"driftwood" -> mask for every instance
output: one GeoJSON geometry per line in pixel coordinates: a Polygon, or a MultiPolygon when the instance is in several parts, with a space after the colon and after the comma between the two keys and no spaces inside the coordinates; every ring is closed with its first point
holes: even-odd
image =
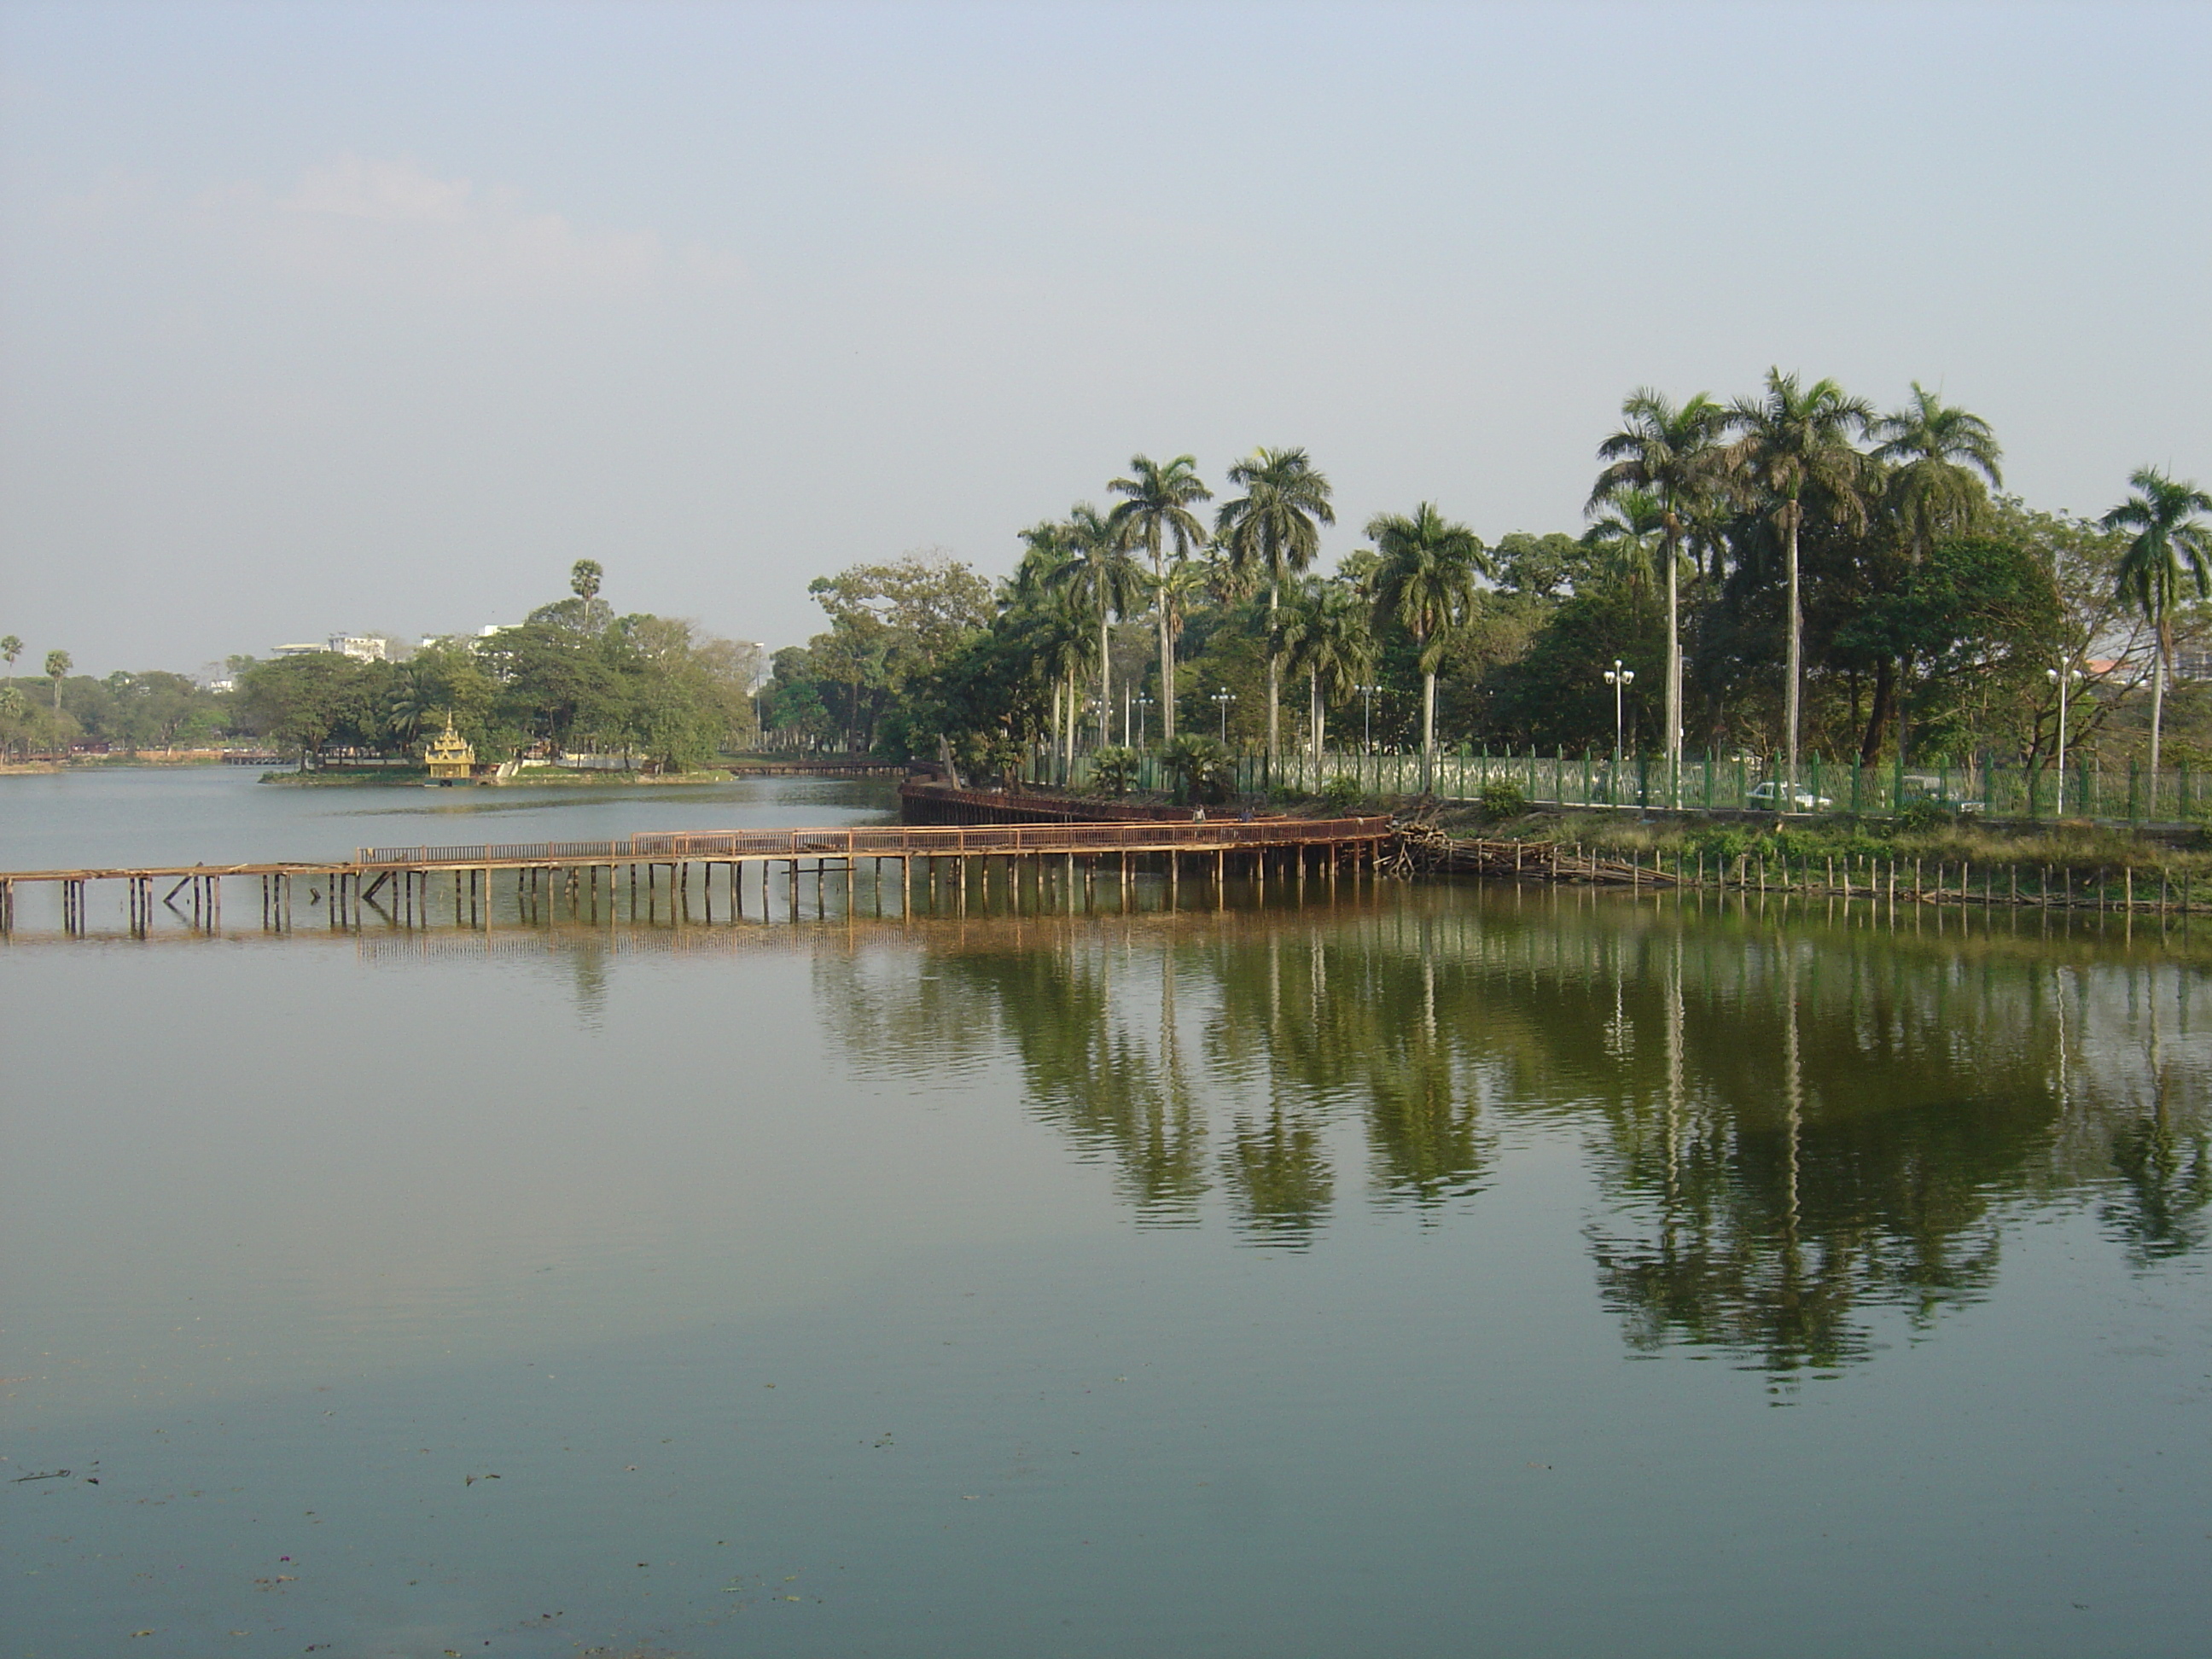
{"type": "Polygon", "coordinates": [[[1500,841],[1453,836],[1435,823],[1431,809],[1393,821],[1394,837],[1379,856],[1377,868],[1384,874],[1403,879],[1422,873],[1472,874],[1570,884],[1671,888],[1680,884],[1674,872],[1662,868],[1656,858],[1650,863],[1599,855],[1595,851],[1555,842],[1500,841]]]}

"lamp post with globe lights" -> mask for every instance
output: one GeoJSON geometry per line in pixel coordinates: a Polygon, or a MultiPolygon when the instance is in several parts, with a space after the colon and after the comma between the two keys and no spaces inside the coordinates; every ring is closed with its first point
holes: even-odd
{"type": "Polygon", "coordinates": [[[1615,705],[1615,742],[1613,747],[1613,787],[1608,792],[1618,799],[1618,774],[1622,763],[1624,739],[1624,693],[1636,677],[1634,671],[1625,668],[1621,659],[1616,658],[1611,669],[1605,672],[1603,677],[1606,683],[1613,688],[1615,705]]]}

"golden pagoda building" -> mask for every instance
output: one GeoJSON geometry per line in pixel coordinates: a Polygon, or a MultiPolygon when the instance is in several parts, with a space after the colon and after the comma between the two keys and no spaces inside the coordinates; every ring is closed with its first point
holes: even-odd
{"type": "Polygon", "coordinates": [[[441,785],[471,780],[476,759],[472,746],[457,734],[449,712],[444,731],[426,746],[424,756],[431,781],[441,785]]]}

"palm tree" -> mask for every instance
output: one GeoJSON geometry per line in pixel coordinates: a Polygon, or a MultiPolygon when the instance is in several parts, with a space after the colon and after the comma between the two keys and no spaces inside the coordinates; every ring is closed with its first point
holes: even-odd
{"type": "Polygon", "coordinates": [[[1478,574],[1490,575],[1494,568],[1486,548],[1469,527],[1443,519],[1433,503],[1421,502],[1412,515],[1382,514],[1370,520],[1364,533],[1375,543],[1380,561],[1374,575],[1376,612],[1404,624],[1417,643],[1424,680],[1423,747],[1425,788],[1432,776],[1434,757],[1437,671],[1443,643],[1465,618],[1476,597],[1478,574]]]}
{"type": "Polygon", "coordinates": [[[1057,772],[1064,778],[1072,766],[1075,681],[1091,662],[1091,620],[1070,590],[1065,573],[1079,562],[1078,532],[1069,521],[1044,520],[1018,533],[1026,548],[1015,569],[1007,596],[1008,605],[1028,617],[1024,636],[1036,674],[1052,688],[1051,736],[1057,772]]]}
{"type": "MultiPolygon", "coordinates": [[[[1264,582],[1268,590],[1269,631],[1272,638],[1285,579],[1307,569],[1319,552],[1319,524],[1334,524],[1328,480],[1312,467],[1304,448],[1262,449],[1229,469],[1228,482],[1245,489],[1244,495],[1225,502],[1217,513],[1216,534],[1231,568],[1242,580],[1264,582]]],[[[1267,750],[1271,764],[1279,754],[1279,702],[1280,654],[1270,646],[1267,750]]]]}
{"type": "MultiPolygon", "coordinates": [[[[1139,453],[1130,459],[1131,477],[1110,481],[1109,492],[1127,498],[1115,507],[1109,522],[1133,544],[1140,541],[1149,552],[1155,585],[1165,600],[1165,547],[1171,541],[1177,561],[1206,543],[1205,527],[1189,508],[1212,497],[1196,474],[1194,457],[1182,454],[1163,465],[1139,453]]],[[[1166,606],[1163,602],[1158,619],[1162,741],[1174,736],[1176,685],[1172,636],[1166,606]]]]}
{"type": "Polygon", "coordinates": [[[0,658],[11,670],[24,647],[24,642],[17,636],[11,634],[0,637],[0,658]]]}
{"type": "Polygon", "coordinates": [[[1307,673],[1310,684],[1310,742],[1316,787],[1324,746],[1327,700],[1349,698],[1373,672],[1376,649],[1368,611],[1358,594],[1345,582],[1323,580],[1304,583],[1284,610],[1279,632],[1279,647],[1289,672],[1307,673]]]}
{"type": "Polygon", "coordinates": [[[2122,601],[2133,604],[2154,629],[2156,639],[2149,763],[2154,790],[2159,765],[2163,691],[2171,659],[2171,616],[2184,576],[2189,577],[2198,598],[2212,595],[2212,526],[2198,515],[2212,513],[2212,498],[2191,482],[2172,480],[2157,469],[2146,467],[2133,473],[2128,482],[2135,494],[2101,519],[2103,529],[2135,532],[2117,570],[2117,587],[2122,601]]]}
{"type": "Polygon", "coordinates": [[[1729,412],[1701,391],[1678,407],[1656,389],[1638,389],[1622,404],[1623,427],[1599,445],[1598,457],[1607,463],[1590,494],[1589,511],[1633,490],[1646,498],[1656,511],[1666,564],[1668,647],[1665,695],[1665,749],[1671,790],[1679,785],[1682,720],[1678,566],[1684,538],[1699,524],[1721,490],[1724,460],[1720,441],[1729,421],[1729,412]]]}
{"type": "Polygon", "coordinates": [[[1737,400],[1728,413],[1728,427],[1739,434],[1729,452],[1729,460],[1784,541],[1788,585],[1788,655],[1785,719],[1788,785],[1794,788],[1798,775],[1802,686],[1802,612],[1799,554],[1803,497],[1808,488],[1828,498],[1841,515],[1863,524],[1866,511],[1859,490],[1867,459],[1850,441],[1867,431],[1874,417],[1866,401],[1849,396],[1831,379],[1802,386],[1798,376],[1771,367],[1763,396],[1737,400]]]}
{"type": "Polygon", "coordinates": [[[1037,607],[1038,623],[1034,635],[1038,671],[1052,683],[1059,730],[1060,778],[1064,782],[1072,779],[1078,682],[1090,665],[1093,642],[1088,614],[1065,590],[1055,589],[1037,607]]]}
{"type": "Polygon", "coordinates": [[[61,693],[63,680],[74,665],[70,654],[64,650],[54,650],[48,653],[45,660],[45,672],[52,686],[52,707],[58,714],[61,707],[61,693]]]}
{"type": "Polygon", "coordinates": [[[1869,433],[1877,441],[1872,459],[1888,470],[1887,495],[1917,558],[1923,559],[1936,537],[1967,527],[1978,517],[1986,502],[1988,488],[2001,488],[2002,450],[1987,422],[1964,409],[1947,405],[1915,381],[1908,406],[1872,422],[1869,433]]]}
{"type": "MultiPolygon", "coordinates": [[[[1869,434],[1877,441],[1870,459],[1881,472],[1883,505],[1912,564],[1923,564],[1936,538],[1966,529],[1983,516],[1990,488],[2000,488],[2002,450],[1986,421],[1962,409],[1945,404],[1916,381],[1907,405],[1873,422],[1869,434]]],[[[1909,653],[1894,659],[1886,654],[1877,660],[1874,706],[1862,747],[1863,760],[1874,760],[1887,713],[1894,701],[1899,721],[1898,751],[1901,757],[1906,748],[1905,684],[1910,678],[1911,659],[1909,653]]]]}
{"type": "Polygon", "coordinates": [[[1582,544],[1601,556],[1607,574],[1623,583],[1640,603],[1644,586],[1656,574],[1658,555],[1665,550],[1664,514],[1656,497],[1643,490],[1624,489],[1613,492],[1596,510],[1599,515],[1581,537],[1582,544]]]}
{"type": "Polygon", "coordinates": [[[1074,557],[1067,525],[1048,519],[1018,533],[1025,548],[1016,566],[1005,597],[1009,607],[1041,602],[1053,587],[1056,573],[1074,557]]]}
{"type": "Polygon", "coordinates": [[[1130,557],[1124,532],[1088,502],[1073,507],[1065,529],[1069,556],[1048,579],[1081,608],[1097,615],[1100,746],[1106,744],[1110,696],[1109,620],[1117,614],[1125,620],[1147,593],[1150,584],[1140,567],[1130,557]]]}

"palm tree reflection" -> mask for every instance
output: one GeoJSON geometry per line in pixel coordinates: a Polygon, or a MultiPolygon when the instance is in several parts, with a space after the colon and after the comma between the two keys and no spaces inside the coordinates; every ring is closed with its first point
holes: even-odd
{"type": "Polygon", "coordinates": [[[1961,939],[1591,901],[1430,887],[1376,905],[1083,924],[1011,945],[966,948],[923,933],[921,970],[878,973],[822,998],[856,1054],[1011,1055],[1031,1107],[1086,1159],[1106,1163],[1141,1225],[1191,1225],[1216,1212],[1249,1244],[1306,1249],[1347,1200],[1340,1172],[1364,1153],[1364,1201],[1438,1225],[1493,1183],[1502,1142],[1576,1141],[1600,1195],[1585,1230],[1601,1297],[1633,1349],[1706,1346],[1780,1377],[1849,1365],[1875,1352],[1884,1317],[1909,1336],[1996,1285],[2004,1223],[2024,1209],[2092,1187],[2108,1192],[2104,1220],[2140,1267],[2200,1249],[2212,1210],[2212,1146],[2193,1080],[2206,1070],[2194,1039],[2152,1021],[2147,1053],[2131,999],[2185,1005],[2195,980],[2177,964],[2114,963],[2094,945],[1987,935],[1961,939]],[[2072,952],[2074,981],[2101,988],[2070,1009],[2052,960],[2072,952]]]}

